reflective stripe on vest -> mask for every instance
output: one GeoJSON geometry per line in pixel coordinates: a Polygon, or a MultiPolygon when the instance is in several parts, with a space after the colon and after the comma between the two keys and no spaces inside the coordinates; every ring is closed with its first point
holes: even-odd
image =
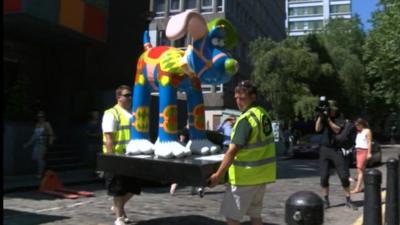
{"type": "Polygon", "coordinates": [[[229,182],[233,185],[252,185],[275,182],[276,178],[276,168],[275,147],[269,115],[260,107],[253,107],[240,116],[237,123],[235,125],[232,134],[233,137],[238,123],[243,119],[247,120],[252,128],[248,142],[249,143],[240,149],[228,171],[229,175],[229,182]],[[266,121],[262,121],[263,118],[268,122],[268,129],[264,129],[263,125],[266,121]],[[268,134],[264,134],[267,130],[268,134]]]}
{"type": "MultiPolygon", "coordinates": [[[[130,131],[129,118],[124,117],[124,109],[117,105],[112,108],[105,111],[105,113],[111,113],[114,117],[115,123],[117,124],[116,127],[116,132],[113,132],[112,134],[113,148],[113,152],[117,154],[124,154],[125,149],[128,144],[130,140],[130,131]]],[[[104,132],[103,134],[103,150],[104,154],[106,152],[106,148],[105,144],[106,140],[104,132]]]]}

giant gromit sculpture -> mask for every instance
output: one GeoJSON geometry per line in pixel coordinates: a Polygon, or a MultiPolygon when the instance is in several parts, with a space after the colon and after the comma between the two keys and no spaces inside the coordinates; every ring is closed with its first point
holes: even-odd
{"type": "Polygon", "coordinates": [[[238,70],[238,64],[236,60],[230,57],[226,50],[233,47],[237,41],[236,34],[232,25],[226,19],[216,19],[207,24],[201,15],[193,11],[186,11],[170,18],[166,30],[166,37],[172,41],[183,38],[186,34],[193,38],[193,45],[187,46],[186,51],[170,46],[162,46],[152,47],[146,31],[144,35],[144,45],[145,51],[138,60],[134,88],[134,95],[132,107],[131,138],[127,148],[127,154],[154,154],[162,158],[182,157],[192,154],[212,154],[219,151],[219,147],[206,139],[203,98],[201,90],[201,84],[218,84],[228,82],[238,70]],[[177,140],[177,90],[185,91],[187,96],[187,106],[190,140],[186,146],[181,145],[177,140]],[[159,92],[159,124],[157,141],[154,145],[149,139],[149,114],[150,94],[153,89],[159,92]]]}

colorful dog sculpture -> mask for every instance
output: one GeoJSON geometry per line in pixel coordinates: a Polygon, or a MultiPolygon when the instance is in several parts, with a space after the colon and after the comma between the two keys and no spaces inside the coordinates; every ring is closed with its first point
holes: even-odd
{"type": "Polygon", "coordinates": [[[229,56],[224,47],[233,47],[237,40],[233,27],[226,19],[216,19],[207,24],[201,15],[193,11],[186,11],[170,18],[166,30],[166,37],[172,41],[182,38],[187,32],[193,39],[193,46],[189,45],[185,51],[169,46],[151,47],[147,31],[144,35],[144,45],[145,51],[138,60],[134,88],[134,95],[132,107],[131,132],[131,139],[127,147],[127,154],[153,154],[164,158],[183,157],[192,154],[212,154],[219,151],[219,147],[207,140],[204,132],[205,128],[204,109],[201,84],[218,84],[228,82],[238,70],[238,62],[229,56]],[[186,147],[177,142],[177,90],[184,90],[187,96],[187,107],[190,139],[186,147]],[[151,90],[159,90],[159,119],[158,138],[155,144],[149,141],[149,104],[151,90]]]}

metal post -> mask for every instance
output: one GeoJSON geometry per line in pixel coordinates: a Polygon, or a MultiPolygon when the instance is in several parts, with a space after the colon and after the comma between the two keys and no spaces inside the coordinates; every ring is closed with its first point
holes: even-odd
{"type": "Polygon", "coordinates": [[[365,178],[364,182],[365,186],[364,197],[365,201],[364,210],[364,220],[363,225],[382,225],[381,201],[381,187],[382,175],[380,171],[376,169],[368,169],[365,173],[365,178]]]}
{"type": "MultiPolygon", "coordinates": [[[[397,169],[397,181],[398,179],[397,186],[397,191],[398,205],[397,203],[399,210],[399,216],[400,214],[400,176],[399,178],[400,174],[400,165],[397,169]]],[[[399,156],[398,160],[400,161],[400,153],[399,156]]]]}
{"type": "Polygon", "coordinates": [[[316,194],[312,192],[308,191],[300,191],[291,195],[287,200],[285,206],[285,220],[287,225],[322,225],[324,221],[324,215],[323,202],[321,198],[316,194]]]}
{"type": "Polygon", "coordinates": [[[399,194],[399,189],[398,182],[399,178],[398,167],[398,160],[395,158],[389,158],[387,162],[387,188],[386,199],[385,224],[388,225],[398,225],[399,223],[399,212],[398,214],[399,207],[398,203],[399,199],[398,200],[399,194]]]}

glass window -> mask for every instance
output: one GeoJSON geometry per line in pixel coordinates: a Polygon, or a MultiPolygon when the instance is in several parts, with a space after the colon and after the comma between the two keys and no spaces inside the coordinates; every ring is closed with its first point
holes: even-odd
{"type": "Polygon", "coordinates": [[[157,40],[157,46],[166,45],[164,46],[169,46],[170,44],[170,42],[167,38],[165,34],[165,30],[160,30],[158,31],[157,40]]]}
{"type": "Polygon", "coordinates": [[[157,16],[162,16],[164,15],[166,10],[165,9],[165,0],[155,0],[154,2],[155,6],[154,4],[156,15],[157,16]]]}
{"type": "Polygon", "coordinates": [[[179,11],[180,4],[180,0],[169,0],[169,10],[170,12],[174,12],[179,11]]]}
{"type": "Polygon", "coordinates": [[[185,9],[195,9],[196,7],[196,0],[185,0],[185,9]]]}
{"type": "Polygon", "coordinates": [[[301,30],[299,31],[306,30],[318,30],[323,28],[323,22],[322,20],[319,20],[315,21],[308,21],[290,22],[289,25],[289,30],[292,31],[296,31],[301,30]]]}
{"type": "Polygon", "coordinates": [[[202,12],[212,12],[212,0],[201,0],[201,8],[202,12]]]}
{"type": "Polygon", "coordinates": [[[331,5],[330,7],[330,11],[332,14],[339,13],[349,13],[350,11],[350,5],[348,4],[344,4],[346,5],[331,5]]]}
{"type": "Polygon", "coordinates": [[[222,0],[217,0],[217,11],[219,12],[223,12],[224,10],[224,1],[222,0]]]}
{"type": "Polygon", "coordinates": [[[312,7],[305,7],[289,8],[289,16],[298,16],[315,15],[321,15],[323,14],[323,10],[322,6],[316,6],[312,7]]]}

